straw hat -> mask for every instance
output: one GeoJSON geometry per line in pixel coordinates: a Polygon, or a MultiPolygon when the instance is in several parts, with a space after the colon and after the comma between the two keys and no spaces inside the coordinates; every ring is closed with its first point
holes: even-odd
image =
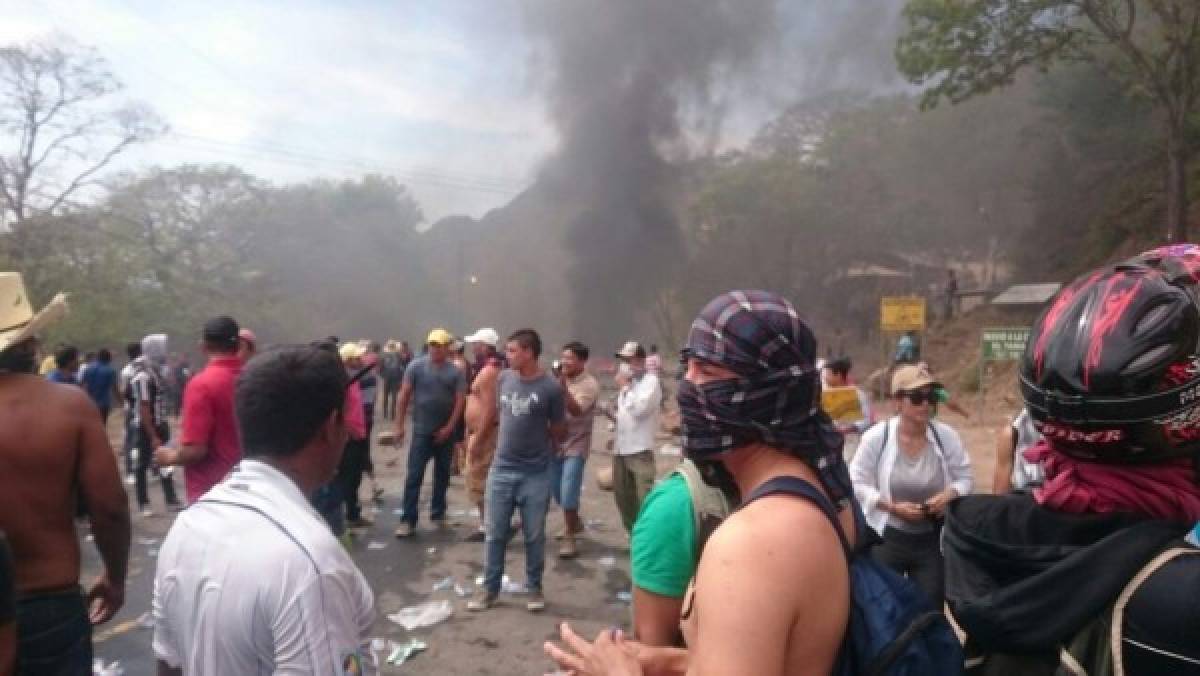
{"type": "Polygon", "coordinates": [[[66,294],[58,293],[46,307],[35,314],[31,307],[21,274],[16,272],[0,272],[0,353],[20,343],[61,319],[66,315],[68,307],[66,294]]]}

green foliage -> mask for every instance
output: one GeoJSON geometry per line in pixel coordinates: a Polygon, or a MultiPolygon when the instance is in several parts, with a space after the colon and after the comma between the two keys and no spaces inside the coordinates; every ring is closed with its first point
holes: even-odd
{"type": "Polygon", "coordinates": [[[1044,71],[1058,61],[1085,61],[1098,65],[1132,94],[1148,98],[1161,114],[1160,128],[1165,144],[1165,216],[1167,241],[1186,238],[1188,221],[1188,127],[1200,102],[1200,4],[1194,0],[909,0],[903,12],[909,30],[898,41],[896,53],[899,69],[914,83],[925,86],[922,107],[931,108],[942,98],[955,103],[1012,83],[1017,73],[1030,65],[1044,71]]]}
{"type": "Polygon", "coordinates": [[[266,338],[298,340],[350,329],[383,332],[394,330],[398,312],[415,306],[396,297],[395,290],[419,279],[421,268],[413,245],[421,212],[405,188],[392,179],[375,176],[338,183],[322,181],[276,189],[232,166],[190,166],[154,170],[119,181],[103,203],[59,216],[38,218],[31,229],[41,255],[35,263],[7,261],[4,268],[23,270],[34,297],[43,301],[59,290],[70,292],[72,311],[67,320],[56,326],[46,340],[92,346],[117,346],[151,332],[165,332],[173,337],[175,349],[190,349],[205,318],[228,313],[266,338]]]}
{"type": "Polygon", "coordinates": [[[1059,58],[1081,57],[1089,41],[1088,34],[1080,28],[1078,3],[1067,0],[910,0],[902,11],[910,29],[899,41],[896,52],[899,69],[915,84],[926,85],[922,99],[923,108],[934,107],[942,97],[954,103],[1013,83],[1016,73],[1027,65],[1044,69],[1059,58]]]}

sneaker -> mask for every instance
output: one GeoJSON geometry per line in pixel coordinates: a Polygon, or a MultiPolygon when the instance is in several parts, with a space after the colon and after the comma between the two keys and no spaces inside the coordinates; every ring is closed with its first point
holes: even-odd
{"type": "Polygon", "coordinates": [[[140,514],[143,518],[147,518],[155,516],[154,512],[150,506],[145,506],[141,508],[140,514]]]}
{"type": "Polygon", "coordinates": [[[497,599],[497,594],[481,587],[474,594],[467,604],[467,610],[477,612],[489,609],[494,605],[497,599]]]}
{"type": "Polygon", "coordinates": [[[546,606],[546,604],[543,593],[540,589],[532,589],[528,591],[526,607],[529,612],[540,612],[544,610],[546,606]]]}
{"type": "Polygon", "coordinates": [[[469,542],[484,542],[486,539],[486,532],[482,529],[476,529],[464,538],[464,541],[469,542]]]}
{"type": "Polygon", "coordinates": [[[398,538],[404,538],[411,537],[414,533],[414,526],[408,522],[404,522],[399,525],[395,531],[395,536],[398,538]]]}
{"type": "Polygon", "coordinates": [[[558,552],[558,557],[562,559],[572,559],[578,556],[578,551],[575,535],[569,535],[564,538],[558,552]]]}

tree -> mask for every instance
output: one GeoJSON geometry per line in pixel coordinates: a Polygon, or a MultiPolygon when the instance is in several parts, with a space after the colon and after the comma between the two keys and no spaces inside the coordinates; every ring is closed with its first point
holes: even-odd
{"type": "Polygon", "coordinates": [[[1044,70],[1059,61],[1088,61],[1097,63],[1127,84],[1131,92],[1148,97],[1163,115],[1166,161],[1165,184],[1168,241],[1181,241],[1187,238],[1188,195],[1187,176],[1189,119],[1196,110],[1200,83],[1200,3],[1190,0],[909,0],[903,11],[909,28],[899,41],[896,54],[900,70],[915,84],[928,85],[922,104],[930,108],[943,99],[956,103],[1012,83],[1017,72],[1029,66],[1044,70]]]}
{"type": "Polygon", "coordinates": [[[137,104],[111,104],[122,86],[96,51],[68,44],[37,43],[0,48],[0,231],[7,225],[4,248],[12,259],[29,262],[37,236],[32,225],[34,216],[48,216],[62,211],[79,192],[98,185],[100,174],[117,156],[136,143],[147,141],[165,129],[154,113],[137,104]]]}

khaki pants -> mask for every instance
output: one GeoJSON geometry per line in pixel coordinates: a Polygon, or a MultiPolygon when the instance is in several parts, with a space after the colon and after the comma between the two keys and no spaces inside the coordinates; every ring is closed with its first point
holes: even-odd
{"type": "Polygon", "coordinates": [[[486,433],[480,433],[484,436],[476,442],[475,437],[480,435],[469,435],[466,448],[471,449],[471,444],[475,443],[474,453],[468,452],[466,460],[465,482],[469,499],[473,505],[482,502],[484,498],[488,474],[496,448],[498,427],[494,426],[486,433]]]}
{"type": "Polygon", "coordinates": [[[635,521],[643,501],[652,488],[656,477],[655,458],[651,449],[633,454],[613,456],[613,487],[615,499],[623,524],[627,532],[631,533],[635,521]]]}

